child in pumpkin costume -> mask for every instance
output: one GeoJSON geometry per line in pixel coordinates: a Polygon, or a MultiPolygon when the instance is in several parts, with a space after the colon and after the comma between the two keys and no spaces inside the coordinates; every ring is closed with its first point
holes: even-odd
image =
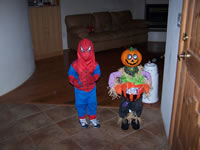
{"type": "Polygon", "coordinates": [[[121,95],[121,100],[120,104],[119,113],[120,118],[119,121],[123,130],[128,130],[130,123],[134,129],[136,130],[140,128],[140,126],[141,121],[140,117],[142,113],[143,106],[142,101],[142,94],[144,91],[147,95],[151,86],[151,77],[150,73],[143,71],[143,67],[138,65],[142,62],[142,57],[141,53],[137,50],[132,48],[126,50],[122,53],[121,57],[121,61],[125,66],[117,71],[117,72],[110,73],[108,85],[109,83],[109,95],[113,97],[113,99],[117,98],[121,95]]]}
{"type": "Polygon", "coordinates": [[[90,40],[86,39],[84,39],[79,42],[77,52],[77,57],[78,57],[70,66],[68,73],[68,78],[70,83],[74,86],[75,94],[75,105],[78,112],[79,121],[81,125],[81,127],[86,128],[88,128],[88,124],[86,120],[86,118],[87,112],[90,121],[90,125],[91,125],[95,128],[100,128],[100,124],[98,120],[96,118],[97,100],[96,93],[96,83],[95,83],[99,78],[101,74],[99,64],[96,62],[95,57],[94,51],[93,44],[90,40]]]}

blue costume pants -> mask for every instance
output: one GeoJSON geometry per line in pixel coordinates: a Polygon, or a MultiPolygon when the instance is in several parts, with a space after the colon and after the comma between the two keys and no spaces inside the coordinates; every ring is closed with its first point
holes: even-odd
{"type": "Polygon", "coordinates": [[[82,117],[88,114],[89,115],[96,115],[97,104],[96,91],[96,85],[92,90],[88,92],[80,90],[76,88],[74,88],[75,90],[75,104],[78,114],[79,117],[82,117]]]}

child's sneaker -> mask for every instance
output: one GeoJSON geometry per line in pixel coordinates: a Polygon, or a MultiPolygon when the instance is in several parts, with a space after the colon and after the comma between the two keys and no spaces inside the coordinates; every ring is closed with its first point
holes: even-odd
{"type": "Polygon", "coordinates": [[[79,121],[80,123],[82,128],[88,128],[88,124],[85,118],[84,119],[80,119],[79,121]]]}
{"type": "Polygon", "coordinates": [[[98,120],[94,119],[93,119],[91,120],[90,121],[90,125],[91,125],[95,128],[100,128],[100,124],[98,120]]]}

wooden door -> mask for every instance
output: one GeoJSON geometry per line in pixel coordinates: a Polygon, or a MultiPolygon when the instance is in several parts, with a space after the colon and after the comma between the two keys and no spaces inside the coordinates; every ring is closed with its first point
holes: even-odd
{"type": "Polygon", "coordinates": [[[30,11],[30,22],[32,35],[32,39],[34,51],[35,58],[36,60],[40,59],[54,56],[62,54],[62,38],[61,27],[60,10],[59,6],[46,6],[48,7],[43,7],[35,8],[33,7],[29,9],[30,11]]]}
{"type": "Polygon", "coordinates": [[[41,8],[37,8],[31,7],[30,9],[29,7],[30,15],[30,23],[32,36],[32,40],[34,51],[34,55],[36,60],[41,58],[41,57],[45,56],[45,54],[48,49],[48,18],[47,7],[41,8]]]}
{"type": "Polygon", "coordinates": [[[49,55],[54,56],[58,54],[62,54],[62,39],[61,34],[62,36],[61,29],[61,25],[60,12],[60,8],[57,6],[53,6],[55,7],[47,7],[48,19],[47,21],[48,25],[48,49],[49,55]]]}
{"type": "Polygon", "coordinates": [[[177,150],[200,150],[200,0],[184,0],[183,7],[182,15],[181,34],[179,44],[179,56],[177,70],[175,90],[174,99],[173,109],[170,132],[169,143],[172,149],[177,150]]]}

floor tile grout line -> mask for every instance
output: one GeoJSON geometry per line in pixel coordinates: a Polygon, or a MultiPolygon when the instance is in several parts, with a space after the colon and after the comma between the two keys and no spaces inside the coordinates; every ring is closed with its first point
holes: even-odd
{"type": "Polygon", "coordinates": [[[124,144],[120,142],[122,141],[121,140],[113,137],[109,134],[107,132],[101,131],[103,132],[108,136],[114,140],[115,141],[126,147],[128,150],[130,150],[130,148],[124,144]]]}
{"type": "Polygon", "coordinates": [[[41,150],[40,149],[38,146],[29,134],[26,132],[26,134],[25,132],[26,136],[30,138],[30,139],[33,143],[35,148],[37,148],[37,150],[41,150]]]}
{"type": "MultiPolygon", "coordinates": [[[[5,139],[1,141],[0,140],[0,144],[3,144],[10,140],[12,140],[16,138],[18,139],[18,137],[22,136],[29,137],[34,147],[38,149],[36,150],[41,150],[37,148],[39,147],[37,145],[31,137],[27,131],[24,132],[24,133],[16,135],[13,136],[5,139]]],[[[19,142],[18,140],[17,142],[19,142]]]]}
{"type": "Polygon", "coordinates": [[[79,147],[83,150],[88,150],[84,148],[80,143],[75,141],[75,143],[79,145],[79,147]]]}
{"type": "MultiPolygon", "coordinates": [[[[130,150],[130,148],[124,144],[120,142],[122,141],[120,140],[122,138],[118,138],[120,139],[114,137],[113,137],[109,134],[107,132],[101,131],[103,132],[108,136],[114,140],[115,141],[126,147],[128,150],[130,150]]],[[[109,120],[114,120],[116,118],[113,118],[109,120]]],[[[102,130],[103,130],[103,129],[102,128],[102,130]]],[[[132,133],[133,133],[133,132],[132,131],[132,133]]],[[[125,136],[124,135],[124,137],[125,137],[125,136]]]]}
{"type": "Polygon", "coordinates": [[[22,134],[15,135],[11,137],[6,138],[0,141],[0,145],[2,143],[6,143],[5,142],[15,138],[18,136],[21,136],[25,134],[26,133],[20,133],[22,134]]]}
{"type": "Polygon", "coordinates": [[[75,141],[75,143],[77,143],[82,150],[88,150],[84,148],[80,143],[75,141]]]}
{"type": "Polygon", "coordinates": [[[46,117],[52,122],[50,124],[46,125],[43,126],[33,130],[33,131],[28,132],[29,131],[27,131],[30,135],[31,134],[38,131],[39,130],[43,128],[49,127],[50,126],[54,124],[56,124],[55,121],[52,120],[46,113],[42,112],[40,113],[46,116],[44,117],[46,117]]]}
{"type": "MultiPolygon", "coordinates": [[[[53,108],[51,108],[47,110],[41,111],[42,112],[46,114],[50,119],[56,123],[60,122],[73,117],[77,116],[78,115],[76,114],[72,115],[64,118],[56,121],[54,120],[50,117],[49,116],[49,115],[45,112],[51,109],[55,109],[55,107],[53,108]]],[[[116,117],[118,116],[116,116],[108,120],[104,121],[105,122],[109,121],[115,118],[116,117]]],[[[111,110],[109,111],[111,111],[116,114],[117,114],[117,113],[111,110]]],[[[110,109],[104,108],[100,108],[102,109],[106,109],[108,110],[110,109]]],[[[101,111],[102,111],[103,110],[101,110],[101,111]]],[[[77,118],[78,118],[79,117],[77,117],[77,118]]]]}
{"type": "MultiPolygon", "coordinates": [[[[65,117],[61,119],[56,121],[50,117],[47,113],[47,111],[52,110],[50,109],[55,109],[56,107],[52,108],[51,108],[47,110],[41,111],[42,112],[47,116],[48,116],[49,119],[57,124],[59,122],[67,119],[72,117],[76,116],[76,114],[66,117],[65,117]]],[[[61,105],[61,107],[62,107],[62,106],[61,105]]]]}
{"type": "Polygon", "coordinates": [[[33,113],[32,113],[28,115],[23,116],[22,118],[16,119],[16,121],[19,121],[28,117],[41,113],[41,111],[33,113]]]}
{"type": "MultiPolygon", "coordinates": [[[[116,116],[112,118],[102,122],[102,124],[104,124],[117,118],[119,117],[117,116],[116,116]]],[[[116,123],[117,123],[117,122],[116,121],[116,123]]]]}
{"type": "Polygon", "coordinates": [[[160,141],[161,141],[161,144],[163,140],[162,140],[156,135],[146,129],[143,129],[144,131],[150,134],[160,141]]]}
{"type": "MultiPolygon", "coordinates": [[[[59,130],[67,134],[67,133],[64,129],[59,126],[54,122],[53,124],[49,125],[48,125],[44,127],[39,128],[38,130],[44,128],[51,127],[49,126],[55,125],[57,131],[58,130],[59,130]]],[[[30,135],[30,134],[34,134],[32,133],[37,132],[37,130],[31,133],[28,133],[29,136],[37,147],[38,149],[38,146],[35,142],[30,135]]],[[[60,139],[59,142],[63,141],[71,137],[65,137],[67,138],[60,139]]]]}
{"type": "MultiPolygon", "coordinates": [[[[142,128],[134,132],[132,132],[116,140],[121,141],[121,139],[122,139],[129,136],[130,135],[137,132],[138,131],[142,129],[144,131],[150,134],[154,137],[155,137],[155,135],[149,132],[142,128]]],[[[167,143],[161,143],[163,144],[156,149],[157,150],[161,150],[159,149],[163,147],[161,146],[165,146],[163,145],[167,143]]],[[[160,142],[161,140],[157,137],[156,135],[156,140],[157,138],[160,142]]]]}
{"type": "Polygon", "coordinates": [[[35,105],[40,111],[44,112],[42,111],[45,111],[56,108],[58,106],[55,105],[54,107],[50,107],[45,109],[41,109],[39,105],[38,107],[38,104],[32,104],[35,105]]]}
{"type": "MultiPolygon", "coordinates": [[[[37,114],[41,113],[41,111],[37,111],[39,112],[34,112],[27,115],[25,115],[19,118],[17,118],[10,122],[9,124],[11,124],[15,122],[19,121],[23,119],[31,116],[37,114]]],[[[9,112],[11,112],[12,113],[9,108],[8,107],[9,112]]],[[[12,107],[12,109],[13,109],[13,108],[12,107]]]]}
{"type": "MultiPolygon", "coordinates": [[[[144,128],[142,129],[149,133],[151,133],[151,134],[159,139],[161,138],[157,137],[159,136],[155,134],[147,129],[144,128]]],[[[153,123],[152,122],[152,124],[153,124],[153,123]]],[[[165,134],[165,136],[166,136],[166,135],[165,134]]]]}
{"type": "Polygon", "coordinates": [[[143,126],[138,130],[134,130],[130,132],[130,133],[125,135],[120,138],[119,139],[119,140],[128,136],[134,133],[135,133],[140,130],[144,130],[144,128],[150,124],[152,123],[149,123],[143,126]]]}
{"type": "Polygon", "coordinates": [[[118,140],[122,140],[121,139],[126,137],[132,134],[137,132],[137,130],[133,130],[132,128],[132,131],[125,135],[120,137],[121,138],[116,139],[118,140]]]}
{"type": "MultiPolygon", "coordinates": [[[[53,122],[56,122],[46,114],[45,111],[40,111],[38,112],[32,113],[19,119],[16,119],[9,123],[10,124],[20,121],[28,117],[39,114],[44,114],[47,118],[53,122]]],[[[38,129],[40,129],[39,127],[38,129]]],[[[42,127],[41,126],[41,128],[42,128],[42,127]]]]}
{"type": "Polygon", "coordinates": [[[141,127],[141,129],[145,128],[150,125],[154,123],[154,121],[146,123],[141,127]]]}
{"type": "Polygon", "coordinates": [[[129,147],[128,147],[124,144],[120,142],[120,140],[113,137],[109,134],[106,132],[104,132],[102,128],[98,129],[100,130],[106,135],[115,141],[126,147],[128,150],[130,150],[129,147]]]}
{"type": "MultiPolygon", "coordinates": [[[[61,142],[67,140],[67,139],[72,139],[73,141],[78,144],[78,142],[75,141],[71,138],[81,133],[81,132],[84,132],[84,129],[87,130],[86,128],[83,129],[82,127],[83,130],[80,130],[80,131],[74,134],[66,137],[67,137],[58,142],[61,142]]],[[[65,133],[68,133],[63,128],[56,124],[58,127],[59,128],[64,131],[65,133]]],[[[80,144],[79,144],[80,147],[80,144]]],[[[81,127],[80,127],[81,128],[81,127]]],[[[82,148],[82,147],[81,148],[82,148]]],[[[84,150],[85,150],[85,149],[84,150]]]]}
{"type": "MultiPolygon", "coordinates": [[[[15,124],[15,123],[19,122],[24,119],[31,116],[36,115],[42,112],[38,112],[36,113],[35,113],[31,115],[29,115],[25,117],[18,119],[14,120],[8,124],[11,125],[12,128],[15,124]]],[[[4,139],[5,140],[0,141],[0,143],[11,138],[15,137],[16,136],[12,136],[12,137],[4,139]]],[[[24,133],[27,133],[29,131],[26,131],[23,133],[20,133],[19,136],[24,134],[24,133]]],[[[5,127],[4,126],[4,128],[5,128],[5,127]]],[[[34,131],[35,131],[35,130],[34,129],[34,131]]]]}
{"type": "MultiPolygon", "coordinates": [[[[120,114],[111,109],[111,111],[118,115],[120,114]]],[[[119,108],[117,108],[118,110],[119,112],[119,108]]]]}
{"type": "MultiPolygon", "coordinates": [[[[58,127],[64,131],[62,128],[57,125],[57,122],[59,122],[68,118],[75,116],[75,114],[67,117],[63,119],[56,121],[55,121],[46,114],[46,110],[47,111],[50,109],[47,110],[47,109],[43,111],[42,110],[39,112],[33,113],[32,116],[34,114],[41,113],[45,114],[52,122],[49,126],[53,124],[54,124],[58,127]]],[[[149,123],[144,125],[141,129],[145,130],[145,131],[149,133],[149,131],[145,129],[143,129],[145,127],[150,125],[155,122],[157,121],[154,121],[149,123]]],[[[105,121],[104,123],[103,121],[103,124],[111,120],[113,120],[118,116],[114,117],[105,121]]],[[[44,126],[40,128],[38,128],[35,130],[33,132],[38,130],[42,128],[48,127],[48,125],[46,126],[44,126]]],[[[163,145],[159,147],[159,148],[163,148],[161,147],[164,146],[165,142],[164,144],[161,144],[163,145]]],[[[113,113],[117,114],[115,111],[111,110],[113,113]]],[[[113,138],[117,141],[120,141],[118,140],[122,138],[117,139],[113,138]]],[[[151,133],[153,136],[157,136],[155,134],[151,133]]],[[[103,109],[107,109],[110,110],[108,108],[101,108],[103,109]]],[[[125,137],[129,135],[125,135],[124,137],[125,137]]],[[[52,109],[55,108],[54,106],[52,109]]],[[[20,120],[19,118],[17,121],[20,120]]],[[[130,133],[131,134],[134,132],[130,133]]],[[[30,114],[29,116],[31,116],[30,114]]],[[[25,116],[24,118],[26,118],[25,116]]]]}
{"type": "MultiPolygon", "coordinates": [[[[70,116],[69,116],[59,120],[55,121],[53,121],[57,124],[59,122],[63,121],[67,119],[72,118],[78,115],[75,114],[70,116]]],[[[77,116],[77,118],[78,118],[78,117],[77,116]]]]}
{"type": "Polygon", "coordinates": [[[131,150],[128,146],[123,143],[122,143],[120,139],[115,139],[114,137],[114,141],[115,140],[122,145],[123,145],[129,150],[131,150]]]}
{"type": "Polygon", "coordinates": [[[166,143],[164,142],[160,147],[159,146],[157,150],[162,150],[162,149],[165,145],[169,146],[168,145],[167,141],[166,143]]]}

